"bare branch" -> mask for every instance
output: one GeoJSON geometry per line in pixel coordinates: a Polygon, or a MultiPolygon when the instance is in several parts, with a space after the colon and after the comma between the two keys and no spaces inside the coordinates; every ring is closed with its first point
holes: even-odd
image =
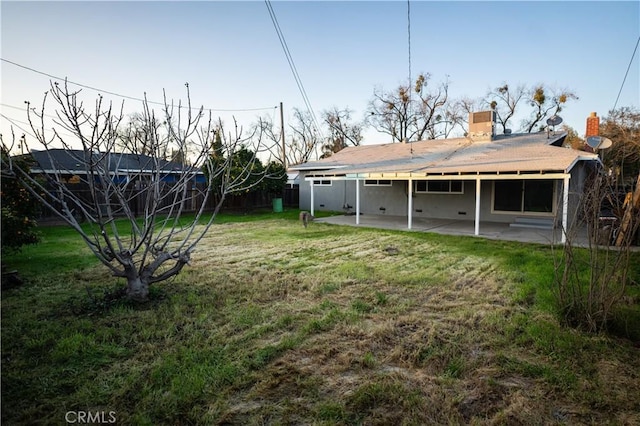
{"type": "Polygon", "coordinates": [[[98,96],[93,111],[86,110],[80,98],[80,91],[71,91],[65,81],[64,85],[52,84],[39,113],[27,106],[30,126],[44,150],[30,153],[39,163],[30,170],[14,168],[10,157],[3,159],[3,171],[29,184],[35,197],[78,232],[96,257],[116,276],[127,278],[127,294],[131,299],[146,300],[149,284],[175,276],[188,263],[197,244],[211,226],[227,194],[252,188],[264,179],[264,171],[257,157],[262,150],[260,137],[256,138],[256,130],[244,138],[242,128],[234,119],[234,133],[226,138],[220,120],[216,128],[210,113],[207,120],[203,108],[192,110],[188,85],[186,104],[169,102],[165,93],[165,103],[160,121],[145,96],[141,113],[124,125],[122,109],[117,113],[98,96]],[[186,220],[183,215],[189,208],[194,187],[200,199],[193,220],[186,220]],[[45,124],[45,111],[51,101],[55,105],[56,117],[50,131],[45,124]],[[238,168],[234,159],[243,149],[251,153],[238,168]],[[182,162],[171,162],[166,155],[171,151],[179,153],[182,162]],[[224,146],[218,146],[211,134],[224,137],[224,146]],[[201,225],[209,207],[213,200],[213,214],[201,225]],[[141,202],[141,213],[132,209],[131,204],[137,205],[141,202]],[[124,223],[128,224],[126,233],[122,231],[124,223]],[[62,148],[55,148],[53,143],[59,143],[62,148]],[[63,136],[62,129],[72,137],[63,136]]]}
{"type": "Polygon", "coordinates": [[[366,123],[373,126],[377,130],[383,133],[389,134],[394,142],[422,140],[426,138],[432,139],[444,136],[447,132],[440,128],[444,125],[452,125],[446,121],[446,107],[449,103],[448,94],[448,82],[441,83],[433,87],[429,86],[430,74],[422,73],[417,78],[414,86],[406,85],[401,85],[393,92],[386,92],[380,89],[375,89],[372,100],[370,101],[366,123]]]}

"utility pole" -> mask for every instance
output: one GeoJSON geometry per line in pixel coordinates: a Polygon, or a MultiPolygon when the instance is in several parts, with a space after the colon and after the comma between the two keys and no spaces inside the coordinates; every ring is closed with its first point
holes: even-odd
{"type": "Polygon", "coordinates": [[[284,103],[280,102],[280,109],[281,127],[281,131],[282,153],[282,160],[285,171],[286,171],[287,167],[287,162],[285,148],[285,132],[284,125],[283,108],[283,104],[284,103]]]}

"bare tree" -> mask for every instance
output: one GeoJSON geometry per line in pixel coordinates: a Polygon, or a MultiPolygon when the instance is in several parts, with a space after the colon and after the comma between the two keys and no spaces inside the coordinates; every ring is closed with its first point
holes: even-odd
{"type": "Polygon", "coordinates": [[[414,86],[408,85],[401,85],[394,91],[387,92],[380,89],[374,89],[373,99],[369,103],[367,119],[367,123],[374,127],[377,131],[390,135],[395,142],[422,140],[426,138],[434,139],[445,134],[440,127],[447,122],[445,110],[448,100],[448,82],[441,83],[432,88],[428,87],[431,76],[427,73],[418,75],[414,86]]]}
{"type": "Polygon", "coordinates": [[[446,136],[446,131],[442,131],[442,127],[446,128],[450,127],[450,123],[446,116],[446,107],[448,100],[448,82],[441,83],[429,91],[428,86],[431,75],[427,74],[420,74],[416,80],[414,89],[417,96],[416,102],[418,107],[413,121],[415,122],[415,132],[411,135],[410,140],[424,140],[426,134],[428,139],[433,139],[446,136]]]}
{"type": "Polygon", "coordinates": [[[287,164],[291,165],[304,163],[310,160],[315,153],[316,155],[321,141],[321,137],[316,126],[312,115],[308,112],[304,112],[294,107],[293,123],[289,126],[293,133],[287,140],[286,145],[287,164]]]}
{"type": "Polygon", "coordinates": [[[468,132],[469,118],[470,113],[478,111],[482,108],[483,99],[473,99],[466,97],[461,97],[461,98],[448,102],[445,108],[445,114],[446,122],[449,126],[445,128],[445,138],[449,137],[452,132],[458,128],[460,129],[462,133],[466,136],[467,132],[468,132]]]}
{"type": "Polygon", "coordinates": [[[270,142],[266,147],[272,157],[278,158],[281,163],[286,156],[286,165],[293,165],[302,163],[308,161],[316,151],[319,141],[319,137],[313,128],[315,128],[310,114],[306,114],[298,109],[294,109],[294,122],[290,126],[291,132],[286,134],[285,141],[284,156],[282,150],[282,129],[274,123],[270,117],[260,117],[254,129],[260,136],[270,142]]]}
{"type": "Polygon", "coordinates": [[[410,119],[409,115],[410,105],[409,89],[408,86],[399,86],[395,92],[386,92],[381,89],[374,89],[373,99],[369,103],[367,119],[367,123],[379,132],[387,134],[391,136],[393,142],[401,142],[408,138],[409,133],[410,119]]]}
{"type": "Polygon", "coordinates": [[[562,111],[564,104],[571,100],[577,100],[578,98],[576,94],[568,90],[555,91],[548,88],[541,84],[537,84],[527,94],[527,100],[533,109],[529,118],[524,120],[522,127],[525,132],[531,133],[537,125],[543,130],[546,126],[545,119],[562,111]]]}
{"type": "MultiPolygon", "coordinates": [[[[214,129],[211,115],[206,119],[202,108],[195,111],[191,108],[188,85],[186,105],[169,103],[166,98],[159,118],[145,99],[140,119],[142,134],[133,134],[130,126],[125,138],[142,139],[146,154],[137,154],[134,167],[130,156],[116,152],[116,146],[123,141],[119,127],[122,122],[122,107],[118,113],[99,96],[93,108],[85,108],[77,93],[71,90],[65,85],[52,84],[44,99],[40,111],[28,108],[29,122],[38,142],[43,146],[48,159],[45,184],[37,179],[10,156],[1,158],[3,171],[26,183],[35,197],[78,232],[92,252],[115,276],[126,279],[126,295],[137,302],[147,300],[150,285],[177,275],[188,263],[197,245],[213,223],[226,195],[258,183],[255,179],[248,181],[256,155],[231,175],[231,160],[237,147],[255,142],[241,137],[238,132],[227,137],[218,129],[224,145],[225,157],[222,161],[213,161],[214,129]],[[202,197],[193,217],[186,219],[183,215],[193,194],[194,178],[205,176],[209,184],[197,194],[202,197]],[[190,154],[190,165],[178,166],[165,160],[168,139],[175,150],[190,154]],[[88,196],[82,197],[69,186],[65,176],[73,173],[88,190],[88,196]],[[45,123],[45,111],[50,100],[54,101],[57,116],[49,132],[45,123]],[[75,166],[73,170],[58,161],[59,150],[53,148],[60,143],[66,156],[70,156],[75,166]],[[140,218],[129,204],[134,197],[142,197],[144,207],[140,218]],[[220,195],[210,215],[205,210],[209,196],[217,190],[220,195]],[[124,228],[118,218],[125,219],[127,231],[123,233],[124,228]],[[174,177],[174,182],[166,182],[169,173],[174,177]]],[[[10,153],[12,147],[2,141],[3,149],[10,153]]]]}
{"type": "Polygon", "coordinates": [[[533,132],[537,125],[540,130],[546,128],[545,119],[560,112],[568,101],[579,98],[570,90],[554,90],[543,84],[537,84],[528,90],[524,84],[515,87],[505,84],[489,91],[482,101],[481,105],[491,108],[496,114],[496,122],[501,125],[504,134],[509,127],[509,122],[515,117],[521,117],[527,104],[531,108],[528,112],[529,117],[522,120],[520,130],[527,133],[533,132]]]}
{"type": "Polygon", "coordinates": [[[466,99],[458,99],[460,100],[450,101],[443,105],[441,112],[434,117],[436,125],[429,127],[427,139],[448,138],[458,130],[464,135],[468,126],[469,112],[474,111],[471,107],[470,100],[466,99]]]}
{"type": "Polygon", "coordinates": [[[351,110],[347,109],[339,110],[336,106],[331,110],[327,110],[323,112],[323,120],[329,129],[329,134],[327,142],[322,148],[323,153],[321,158],[325,158],[349,146],[359,146],[362,140],[362,124],[360,123],[351,121],[351,110]]]}
{"type": "MultiPolygon", "coordinates": [[[[268,151],[271,158],[276,158],[279,163],[284,164],[286,155],[286,146],[283,154],[282,141],[282,129],[280,126],[276,126],[272,118],[267,116],[268,117],[259,117],[258,122],[254,125],[253,130],[260,140],[265,140],[269,142],[263,144],[264,148],[268,151]]],[[[290,164],[287,159],[287,164],[290,164]]]]}
{"type": "Polygon", "coordinates": [[[116,141],[116,149],[122,152],[136,154],[149,155],[150,151],[148,136],[154,132],[146,128],[150,124],[157,134],[164,123],[156,119],[154,123],[147,123],[141,113],[133,113],[128,116],[126,123],[118,129],[119,135],[116,141]]]}
{"type": "Polygon", "coordinates": [[[496,114],[496,119],[503,129],[503,133],[506,133],[510,119],[515,115],[517,107],[526,96],[527,92],[524,85],[519,85],[514,88],[505,83],[505,84],[490,91],[487,95],[484,101],[496,114]]]}

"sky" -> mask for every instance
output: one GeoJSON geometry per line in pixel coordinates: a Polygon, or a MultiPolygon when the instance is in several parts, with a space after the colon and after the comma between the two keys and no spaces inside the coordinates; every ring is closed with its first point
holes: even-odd
{"type": "MultiPolygon", "coordinates": [[[[331,108],[351,109],[353,119],[362,120],[375,89],[391,91],[421,73],[430,73],[433,85],[448,80],[450,98],[479,98],[502,84],[531,86],[538,83],[575,92],[580,99],[570,102],[560,116],[581,135],[585,133],[586,117],[593,111],[603,118],[615,105],[620,106],[640,107],[640,48],[632,59],[640,34],[640,2],[548,1],[463,2],[459,1],[271,1],[272,7],[308,99],[316,116],[331,108]]],[[[100,90],[82,89],[81,95],[90,103],[100,94],[119,105],[125,99],[125,114],[141,110],[141,102],[107,93],[162,102],[164,90],[170,100],[186,99],[185,83],[189,83],[192,105],[210,109],[229,126],[234,118],[246,129],[261,116],[279,122],[279,103],[283,102],[285,125],[291,122],[294,107],[305,111],[305,104],[264,1],[197,1],[193,2],[109,1],[34,2],[4,0],[0,2],[1,37],[0,52],[0,130],[7,140],[12,125],[18,135],[26,130],[25,100],[39,106],[53,76],[100,90]]],[[[367,129],[364,144],[389,143],[390,136],[367,129]]]]}

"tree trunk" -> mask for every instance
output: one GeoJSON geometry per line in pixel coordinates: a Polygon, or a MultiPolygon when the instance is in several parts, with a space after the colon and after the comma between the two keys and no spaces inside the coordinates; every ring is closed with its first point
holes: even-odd
{"type": "Polygon", "coordinates": [[[144,302],[148,300],[149,290],[149,284],[148,280],[143,280],[139,274],[136,268],[131,266],[129,267],[125,267],[125,272],[127,280],[127,285],[126,294],[129,299],[138,302],[144,302]]]}

